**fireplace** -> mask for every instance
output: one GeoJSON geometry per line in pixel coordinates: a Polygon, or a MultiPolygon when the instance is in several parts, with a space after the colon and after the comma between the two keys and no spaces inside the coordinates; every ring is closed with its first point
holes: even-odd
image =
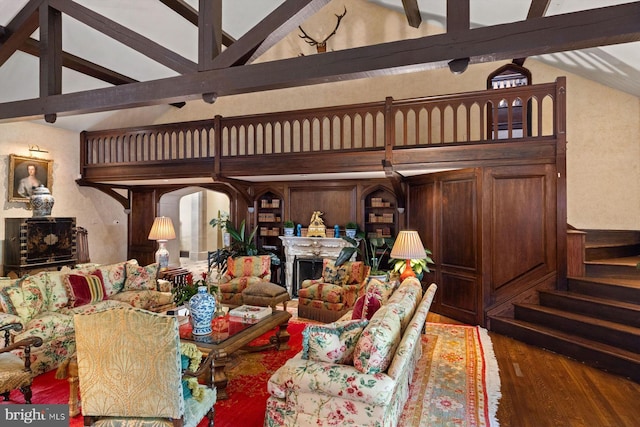
{"type": "MultiPolygon", "coordinates": [[[[285,268],[285,274],[286,288],[290,295],[296,295],[299,284],[298,277],[302,277],[297,272],[294,276],[294,266],[296,267],[296,271],[306,267],[302,265],[298,266],[296,260],[300,260],[319,259],[320,261],[318,269],[321,275],[322,264],[321,260],[325,258],[336,259],[343,247],[350,244],[345,240],[340,238],[300,237],[292,237],[280,236],[284,247],[286,263],[285,268]]],[[[354,259],[356,254],[354,252],[354,259]]]]}
{"type": "Polygon", "coordinates": [[[292,295],[296,298],[302,282],[303,280],[310,279],[319,279],[322,275],[323,258],[311,257],[296,257],[294,264],[294,270],[293,274],[295,279],[292,288],[292,295]]]}

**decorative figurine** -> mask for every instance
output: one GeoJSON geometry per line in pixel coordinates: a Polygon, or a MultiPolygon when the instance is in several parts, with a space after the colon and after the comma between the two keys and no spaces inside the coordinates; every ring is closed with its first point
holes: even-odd
{"type": "Polygon", "coordinates": [[[321,218],[322,212],[318,211],[314,211],[313,215],[312,215],[310,224],[308,228],[307,237],[326,237],[326,228],[322,219],[321,218]]]}
{"type": "Polygon", "coordinates": [[[340,236],[340,228],[338,224],[334,225],[334,236],[335,238],[339,238],[340,236]]]}
{"type": "Polygon", "coordinates": [[[296,229],[296,235],[297,237],[301,237],[302,233],[302,226],[301,224],[297,224],[296,229]]]}

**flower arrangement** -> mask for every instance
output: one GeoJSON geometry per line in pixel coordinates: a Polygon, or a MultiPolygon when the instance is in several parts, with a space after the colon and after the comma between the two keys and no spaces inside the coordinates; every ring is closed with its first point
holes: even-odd
{"type": "Polygon", "coordinates": [[[197,293],[199,286],[206,286],[210,294],[214,295],[219,302],[219,296],[218,294],[219,290],[218,285],[208,280],[208,272],[203,272],[200,279],[194,281],[192,272],[188,274],[185,279],[185,284],[177,286],[171,290],[174,295],[174,301],[177,306],[183,305],[189,301],[191,297],[197,293]]]}

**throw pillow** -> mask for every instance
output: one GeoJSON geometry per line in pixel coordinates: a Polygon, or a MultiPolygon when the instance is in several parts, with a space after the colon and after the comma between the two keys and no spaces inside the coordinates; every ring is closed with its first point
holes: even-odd
{"type": "Polygon", "coordinates": [[[335,266],[335,262],[331,260],[326,262],[324,267],[323,274],[323,282],[337,285],[342,286],[348,284],[349,278],[349,272],[350,274],[348,263],[346,263],[340,266],[335,266]]]}
{"type": "Polygon", "coordinates": [[[106,291],[104,287],[102,276],[100,271],[98,270],[90,274],[68,274],[65,278],[67,288],[71,291],[70,293],[71,307],[77,307],[101,301],[106,299],[106,291]]]}
{"type": "Polygon", "coordinates": [[[353,309],[352,315],[352,319],[365,319],[370,320],[377,311],[381,307],[381,303],[378,295],[371,293],[366,293],[357,299],[353,309]]]}
{"type": "Polygon", "coordinates": [[[133,263],[128,262],[126,265],[126,277],[124,285],[124,290],[156,290],[156,283],[159,267],[159,263],[154,263],[143,267],[133,263]]]}
{"type": "Polygon", "coordinates": [[[302,358],[307,359],[324,362],[342,364],[353,364],[353,354],[357,341],[368,322],[367,320],[350,320],[352,321],[337,322],[325,325],[308,325],[303,331],[303,351],[302,358]]]}
{"type": "Polygon", "coordinates": [[[366,292],[373,293],[379,296],[382,303],[385,304],[389,298],[396,288],[397,282],[395,281],[381,281],[377,279],[369,277],[366,287],[366,292]]]}
{"type": "Polygon", "coordinates": [[[384,306],[375,315],[362,333],[356,345],[353,364],[356,369],[363,373],[370,374],[385,372],[389,366],[392,360],[401,337],[401,326],[399,316],[393,311],[384,306]]]}
{"type": "Polygon", "coordinates": [[[41,289],[41,281],[34,276],[24,276],[11,285],[1,289],[4,301],[7,306],[7,312],[18,316],[26,323],[35,317],[46,308],[45,300],[46,296],[46,290],[41,289]]]}

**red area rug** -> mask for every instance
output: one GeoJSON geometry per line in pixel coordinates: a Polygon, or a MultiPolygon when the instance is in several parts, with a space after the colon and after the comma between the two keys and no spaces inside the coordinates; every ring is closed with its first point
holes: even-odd
{"type": "MultiPolygon", "coordinates": [[[[427,323],[427,333],[422,337],[423,354],[414,374],[410,395],[399,423],[403,427],[442,426],[448,425],[467,427],[498,427],[495,416],[500,395],[500,380],[490,338],[485,330],[478,327],[427,323]]],[[[289,350],[279,351],[274,350],[236,355],[227,366],[229,399],[216,402],[215,427],[258,427],[263,425],[266,402],[268,397],[266,384],[272,373],[294,355],[301,350],[302,331],[307,324],[291,319],[288,330],[291,336],[289,350]]],[[[55,370],[36,377],[33,384],[33,403],[68,404],[69,392],[67,380],[55,380],[55,370]]],[[[21,392],[13,391],[9,402],[0,403],[25,403],[21,392]]],[[[82,415],[70,419],[70,427],[81,427],[83,423],[82,415]]],[[[266,341],[274,333],[269,333],[254,342],[266,341]]],[[[197,427],[204,427],[207,423],[205,418],[197,427]]]]}

